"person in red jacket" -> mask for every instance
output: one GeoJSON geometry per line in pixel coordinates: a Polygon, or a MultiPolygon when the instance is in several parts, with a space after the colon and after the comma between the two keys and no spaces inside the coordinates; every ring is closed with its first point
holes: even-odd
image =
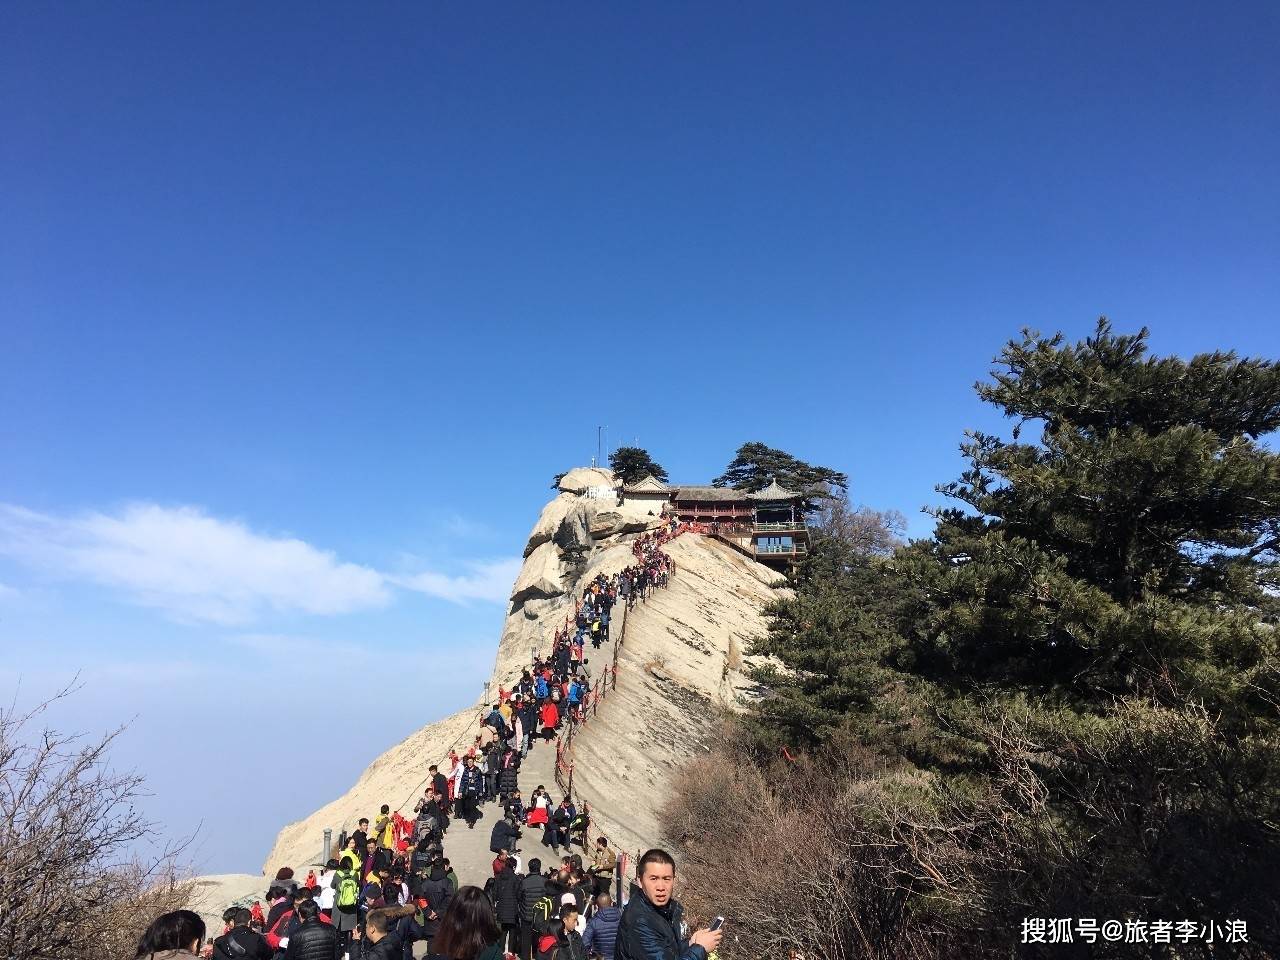
{"type": "Polygon", "coordinates": [[[555,729],[559,722],[559,712],[557,707],[552,701],[548,700],[541,708],[540,717],[541,722],[544,728],[544,738],[548,741],[555,738],[555,729]]]}

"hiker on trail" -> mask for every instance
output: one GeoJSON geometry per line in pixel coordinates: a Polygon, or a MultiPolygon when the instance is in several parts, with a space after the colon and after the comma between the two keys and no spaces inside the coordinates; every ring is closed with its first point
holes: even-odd
{"type": "Polygon", "coordinates": [[[493,901],[496,920],[501,928],[503,949],[517,954],[520,944],[520,913],[522,898],[522,879],[517,874],[513,861],[506,858],[500,871],[496,874],[493,886],[493,901]]]}
{"type": "Polygon", "coordinates": [[[452,893],[456,895],[460,887],[459,880],[447,857],[442,860],[446,878],[451,885],[452,893]]]}
{"type": "Polygon", "coordinates": [[[421,879],[417,885],[416,898],[422,913],[422,938],[428,942],[428,952],[430,952],[430,941],[438,933],[439,923],[446,910],[454,892],[441,863],[438,861],[433,864],[427,877],[421,879]]]}
{"type": "Polygon", "coordinates": [[[541,872],[543,864],[539,858],[530,858],[527,873],[521,877],[521,902],[520,913],[521,935],[521,950],[515,951],[523,957],[528,957],[533,942],[535,905],[545,896],[547,891],[545,879],[541,872]]]}
{"type": "Polygon", "coordinates": [[[366,841],[364,861],[362,861],[361,872],[362,877],[366,877],[370,874],[377,874],[390,868],[390,855],[388,851],[378,848],[375,837],[371,837],[366,841]]]}
{"type": "Polygon", "coordinates": [[[212,957],[216,960],[271,960],[274,952],[259,933],[248,928],[253,916],[249,909],[239,908],[234,911],[231,929],[214,940],[212,957]]]}
{"type": "Polygon", "coordinates": [[[362,861],[363,857],[363,852],[358,839],[354,832],[347,840],[346,849],[341,852],[340,861],[349,865],[353,868],[358,868],[362,861]]]}
{"type": "Polygon", "coordinates": [[[292,929],[287,938],[288,942],[284,955],[287,960],[331,960],[335,957],[338,938],[332,926],[321,919],[318,906],[314,900],[307,899],[298,905],[297,916],[300,922],[292,929]]]}
{"type": "Polygon", "coordinates": [[[612,883],[617,863],[617,856],[609,847],[607,837],[601,836],[596,839],[596,847],[592,857],[591,872],[594,883],[593,892],[597,897],[602,893],[607,893],[612,883]]]}
{"type": "Polygon", "coordinates": [[[587,924],[583,937],[584,947],[589,954],[597,955],[607,960],[614,960],[616,939],[622,911],[614,906],[611,895],[606,892],[598,895],[595,900],[596,909],[594,915],[587,924]]]}
{"type": "Polygon", "coordinates": [[[586,960],[586,952],[582,936],[578,929],[580,922],[581,908],[575,903],[567,903],[561,906],[560,915],[562,930],[558,951],[555,955],[555,960],[586,960]]]}
{"type": "Polygon", "coordinates": [[[285,889],[273,883],[266,894],[270,905],[265,921],[264,929],[271,929],[282,915],[292,910],[292,898],[285,889]]]}
{"type": "Polygon", "coordinates": [[[467,886],[461,888],[451,902],[440,922],[440,928],[432,943],[432,957],[441,960],[498,960],[502,957],[503,937],[489,899],[479,887],[467,886]]]}
{"type": "Polygon", "coordinates": [[[368,837],[369,821],[367,818],[359,818],[357,829],[352,833],[351,838],[356,842],[356,850],[360,852],[362,857],[365,850],[368,837]]]}
{"type": "Polygon", "coordinates": [[[641,858],[637,870],[638,883],[632,884],[630,898],[622,914],[617,936],[614,960],[706,960],[707,954],[718,948],[723,932],[702,928],[685,937],[683,933],[683,908],[673,897],[676,864],[670,854],[657,848],[648,850],[641,858]]]}
{"type": "Polygon", "coordinates": [[[490,851],[496,853],[504,849],[514,853],[517,848],[517,842],[522,834],[516,819],[509,814],[497,821],[492,829],[490,841],[490,851]]]}
{"type": "Polygon", "coordinates": [[[337,950],[342,951],[348,948],[352,933],[358,925],[360,917],[359,912],[360,879],[356,869],[347,865],[347,861],[343,861],[339,868],[332,874],[330,885],[333,895],[333,906],[331,917],[337,938],[337,950]]]}
{"type": "Polygon", "coordinates": [[[312,879],[308,886],[312,893],[322,914],[331,920],[333,911],[335,890],[332,886],[333,872],[338,869],[338,860],[330,859],[323,867],[319,876],[312,879]]]}
{"type": "Polygon", "coordinates": [[[374,823],[374,831],[373,835],[376,839],[379,849],[392,849],[392,841],[390,809],[388,804],[382,804],[380,812],[374,823]]]}
{"type": "Polygon", "coordinates": [[[497,799],[499,795],[499,780],[502,768],[503,759],[506,749],[505,740],[499,740],[490,745],[485,758],[486,776],[485,795],[487,800],[497,799]]]}
{"type": "Polygon", "coordinates": [[[467,757],[463,766],[463,771],[459,779],[458,814],[459,818],[466,820],[469,829],[473,829],[479,816],[477,805],[483,789],[483,778],[472,757],[467,757]]]}
{"type": "Polygon", "coordinates": [[[363,960],[403,960],[403,945],[399,937],[393,932],[397,921],[408,908],[390,908],[380,907],[370,911],[367,917],[363,937],[366,944],[363,954],[363,960]]]}
{"type": "Polygon", "coordinates": [[[497,786],[499,797],[504,800],[518,791],[518,775],[520,763],[519,755],[515,751],[508,747],[500,759],[497,786]]]}
{"type": "Polygon", "coordinates": [[[188,957],[197,957],[205,937],[205,924],[199,915],[189,910],[180,910],[163,914],[151,923],[142,936],[135,955],[138,960],[177,960],[188,957]]]}
{"type": "Polygon", "coordinates": [[[555,739],[556,730],[560,720],[559,710],[553,700],[549,699],[542,705],[540,717],[543,728],[543,738],[548,741],[555,739]]]}

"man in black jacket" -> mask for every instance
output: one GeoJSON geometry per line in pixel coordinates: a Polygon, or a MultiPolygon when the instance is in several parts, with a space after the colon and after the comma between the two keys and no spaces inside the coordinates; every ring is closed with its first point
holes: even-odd
{"type": "Polygon", "coordinates": [[[379,908],[370,911],[366,918],[363,960],[402,960],[403,946],[399,938],[392,931],[399,912],[390,908],[379,908]]]}
{"type": "Polygon", "coordinates": [[[252,912],[244,907],[236,911],[232,920],[233,926],[231,930],[214,940],[213,960],[269,960],[273,956],[273,952],[263,936],[249,927],[252,912]]]}
{"type": "Polygon", "coordinates": [[[674,884],[675,866],[673,858],[663,850],[651,849],[642,856],[638,866],[638,884],[632,884],[629,900],[620,921],[615,949],[615,960],[706,960],[708,953],[717,949],[723,933],[702,927],[686,939],[682,937],[682,907],[672,896],[674,884]]]}
{"type": "Polygon", "coordinates": [[[432,789],[435,795],[437,804],[440,809],[442,822],[441,826],[442,832],[447,832],[448,826],[448,780],[438,769],[437,765],[433,764],[429,768],[432,789]]]}
{"type": "Polygon", "coordinates": [[[520,927],[520,948],[516,953],[523,960],[531,960],[535,941],[535,933],[533,927],[533,909],[535,904],[547,894],[546,880],[541,873],[542,864],[538,858],[531,858],[528,865],[528,872],[521,880],[520,927]]]}
{"type": "Polygon", "coordinates": [[[290,933],[288,946],[285,952],[285,960],[333,960],[336,954],[337,935],[332,925],[323,921],[319,915],[319,908],[315,901],[308,899],[300,904],[297,911],[298,917],[301,921],[300,925],[290,933]]]}
{"type": "Polygon", "coordinates": [[[517,840],[522,835],[513,815],[507,814],[503,819],[496,822],[491,833],[490,852],[497,853],[504,849],[514,854],[516,852],[517,840]]]}

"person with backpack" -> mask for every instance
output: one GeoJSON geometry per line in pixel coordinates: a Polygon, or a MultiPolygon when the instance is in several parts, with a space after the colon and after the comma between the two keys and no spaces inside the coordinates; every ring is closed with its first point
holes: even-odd
{"type": "Polygon", "coordinates": [[[546,881],[541,872],[542,865],[539,859],[533,858],[529,861],[527,874],[521,878],[520,925],[520,948],[517,953],[521,960],[530,960],[538,930],[535,929],[534,919],[540,903],[547,895],[546,881]]]}
{"type": "Polygon", "coordinates": [[[274,953],[263,936],[249,928],[252,915],[250,909],[240,908],[233,911],[232,928],[213,941],[213,960],[270,960],[274,953]]]}
{"type": "Polygon", "coordinates": [[[359,906],[360,880],[356,869],[352,867],[344,860],[332,874],[330,886],[334,892],[331,918],[337,938],[337,951],[340,953],[348,949],[352,934],[359,922],[359,906]]]}

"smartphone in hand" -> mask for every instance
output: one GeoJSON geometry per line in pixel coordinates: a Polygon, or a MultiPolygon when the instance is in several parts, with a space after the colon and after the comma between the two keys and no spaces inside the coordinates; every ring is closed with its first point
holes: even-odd
{"type": "Polygon", "coordinates": [[[720,930],[726,919],[722,916],[717,916],[709,926],[709,930],[713,932],[720,930]]]}

